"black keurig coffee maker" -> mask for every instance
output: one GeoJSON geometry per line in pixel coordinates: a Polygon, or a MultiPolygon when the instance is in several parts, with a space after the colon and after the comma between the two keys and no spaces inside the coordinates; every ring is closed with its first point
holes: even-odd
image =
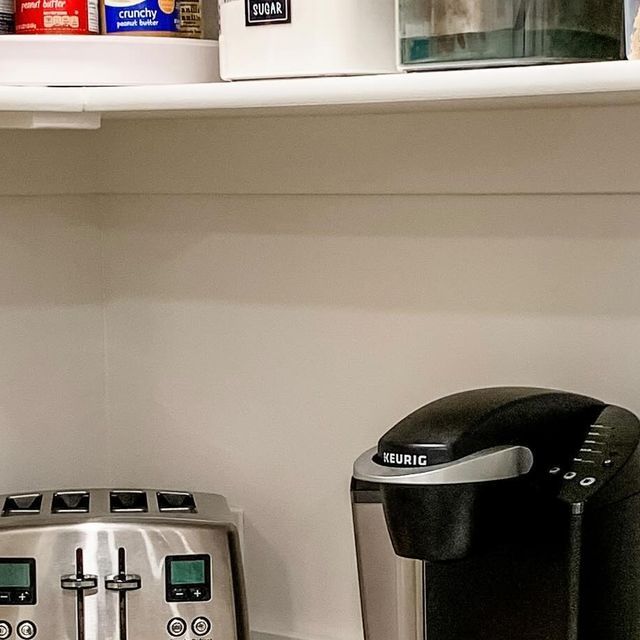
{"type": "Polygon", "coordinates": [[[640,422],[630,411],[587,397],[560,391],[526,388],[494,388],[462,392],[426,405],[401,421],[355,462],[352,498],[365,637],[371,640],[638,640],[640,629],[640,422]]]}

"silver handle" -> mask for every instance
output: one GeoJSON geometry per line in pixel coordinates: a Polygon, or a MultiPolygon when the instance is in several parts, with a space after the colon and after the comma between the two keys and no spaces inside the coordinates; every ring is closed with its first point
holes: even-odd
{"type": "Polygon", "coordinates": [[[118,593],[119,636],[120,640],[128,640],[127,597],[127,592],[140,589],[142,586],[142,580],[140,575],[136,574],[128,574],[126,571],[126,552],[124,547],[118,548],[118,573],[105,579],[105,588],[118,593]]]}
{"type": "Polygon", "coordinates": [[[390,467],[378,464],[374,459],[378,449],[373,448],[361,455],[355,462],[353,474],[356,479],[380,484],[429,485],[461,484],[493,481],[513,478],[530,473],[534,460],[532,452],[526,447],[509,445],[486,449],[452,462],[428,467],[412,467],[408,468],[390,467]]]}
{"type": "Polygon", "coordinates": [[[76,592],[76,636],[77,640],[85,640],[85,591],[96,590],[98,585],[98,576],[84,573],[83,550],[78,548],[75,555],[76,565],[76,573],[61,576],[61,588],[65,590],[71,590],[76,592]]]}
{"type": "Polygon", "coordinates": [[[118,574],[113,576],[108,576],[105,580],[105,588],[109,590],[118,591],[136,590],[141,588],[142,584],[141,576],[134,574],[126,574],[124,575],[118,574]]]}
{"type": "Polygon", "coordinates": [[[96,589],[98,584],[98,578],[94,575],[88,575],[78,576],[75,574],[70,574],[61,577],[61,589],[80,591],[96,589]]]}

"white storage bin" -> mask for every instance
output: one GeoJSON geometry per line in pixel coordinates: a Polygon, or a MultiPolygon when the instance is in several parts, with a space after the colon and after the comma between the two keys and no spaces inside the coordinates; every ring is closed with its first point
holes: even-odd
{"type": "Polygon", "coordinates": [[[218,64],[218,42],[185,38],[143,37],[123,35],[114,36],[78,35],[2,35],[0,39],[0,85],[63,86],[157,85],[164,84],[207,83],[219,81],[218,64]]]}
{"type": "Polygon", "coordinates": [[[221,75],[224,80],[388,73],[396,71],[395,0],[220,0],[220,48],[221,75]]]}

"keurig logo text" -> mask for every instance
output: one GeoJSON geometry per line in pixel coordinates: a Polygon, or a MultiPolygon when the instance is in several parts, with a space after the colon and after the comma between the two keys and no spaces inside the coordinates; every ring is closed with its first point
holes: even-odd
{"type": "Polygon", "coordinates": [[[383,452],[382,460],[384,464],[398,466],[409,467],[428,466],[428,459],[426,455],[393,453],[383,452]]]}
{"type": "Polygon", "coordinates": [[[245,0],[246,14],[246,26],[252,26],[283,23],[291,23],[291,0],[245,0]]]}

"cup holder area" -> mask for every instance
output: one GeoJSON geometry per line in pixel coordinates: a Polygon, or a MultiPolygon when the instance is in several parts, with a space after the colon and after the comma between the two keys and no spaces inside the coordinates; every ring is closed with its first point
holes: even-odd
{"type": "Polygon", "coordinates": [[[3,516],[39,514],[41,509],[42,499],[42,494],[24,494],[20,495],[8,496],[5,500],[2,513],[3,516]]]}
{"type": "Polygon", "coordinates": [[[136,513],[148,512],[147,493],[143,491],[125,490],[120,491],[110,491],[110,512],[117,513],[138,512],[136,513]]]}

